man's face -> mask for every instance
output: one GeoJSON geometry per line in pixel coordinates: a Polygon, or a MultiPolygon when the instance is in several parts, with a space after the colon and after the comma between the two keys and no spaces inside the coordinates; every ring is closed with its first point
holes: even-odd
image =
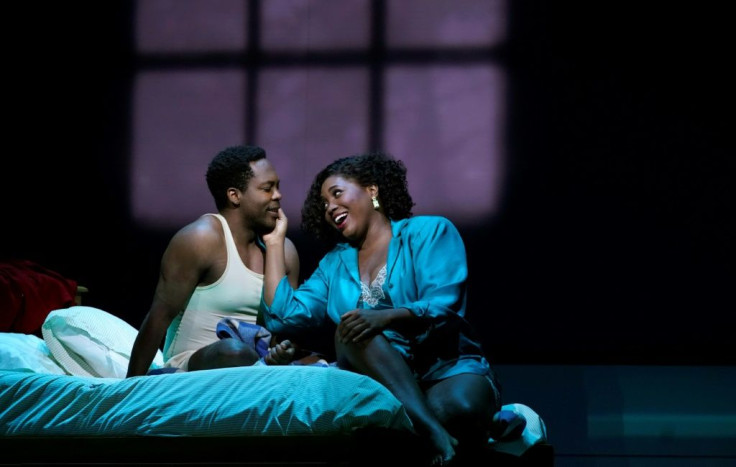
{"type": "Polygon", "coordinates": [[[246,220],[255,231],[267,233],[274,229],[280,206],[281,194],[279,188],[280,181],[274,168],[267,159],[261,159],[252,163],[253,176],[249,181],[243,196],[241,206],[246,220]]]}

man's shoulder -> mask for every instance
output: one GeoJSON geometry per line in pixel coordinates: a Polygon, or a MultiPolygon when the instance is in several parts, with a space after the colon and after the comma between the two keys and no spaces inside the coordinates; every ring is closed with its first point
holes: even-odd
{"type": "Polygon", "coordinates": [[[223,231],[220,223],[214,215],[204,214],[202,216],[183,226],[173,235],[172,242],[176,241],[181,242],[203,242],[212,241],[214,242],[222,240],[223,231]]]}

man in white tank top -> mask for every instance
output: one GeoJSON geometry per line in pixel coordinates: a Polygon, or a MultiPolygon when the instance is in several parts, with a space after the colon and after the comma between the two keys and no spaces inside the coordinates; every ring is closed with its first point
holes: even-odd
{"type": "MultiPolygon", "coordinates": [[[[205,214],[179,230],[171,239],[162,257],[159,278],[151,306],[143,321],[133,347],[127,377],[146,374],[160,345],[164,342],[165,367],[187,371],[254,364],[260,358],[253,347],[236,339],[218,339],[215,329],[218,321],[224,317],[255,323],[260,303],[263,280],[264,248],[260,238],[274,229],[280,205],[279,179],[264,150],[256,146],[232,146],[221,151],[211,160],[206,173],[206,180],[218,212],[205,214]]],[[[287,239],[285,267],[292,287],[298,286],[299,258],[293,243],[287,239]]],[[[286,341],[274,346],[265,361],[269,364],[286,364],[293,358],[294,348],[286,341]]]]}

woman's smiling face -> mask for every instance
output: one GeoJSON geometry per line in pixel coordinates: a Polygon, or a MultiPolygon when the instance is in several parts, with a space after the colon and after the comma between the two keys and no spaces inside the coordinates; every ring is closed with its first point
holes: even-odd
{"type": "Polygon", "coordinates": [[[362,238],[367,230],[369,216],[374,210],[371,199],[375,187],[362,187],[352,179],[337,175],[332,175],[322,183],[321,194],[325,204],[325,218],[328,224],[333,225],[346,239],[353,240],[362,238]]]}

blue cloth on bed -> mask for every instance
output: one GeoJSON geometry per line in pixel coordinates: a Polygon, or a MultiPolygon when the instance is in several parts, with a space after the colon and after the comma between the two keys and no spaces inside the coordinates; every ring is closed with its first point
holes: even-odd
{"type": "MultiPolygon", "coordinates": [[[[230,318],[222,318],[216,325],[216,334],[219,339],[225,339],[232,338],[248,344],[251,344],[260,358],[253,366],[266,365],[265,358],[268,354],[272,337],[272,333],[262,326],[255,324],[230,318]]],[[[164,368],[151,370],[146,374],[150,375],[156,375],[179,372],[179,368],[164,368]]],[[[298,361],[293,361],[288,365],[298,365],[323,367],[336,366],[323,361],[319,361],[314,363],[305,364],[298,361]]]]}
{"type": "MultiPolygon", "coordinates": [[[[252,343],[260,358],[254,365],[266,365],[265,358],[268,354],[272,336],[271,332],[262,326],[230,318],[223,318],[216,324],[216,331],[217,335],[220,339],[233,338],[249,344],[252,343]]],[[[327,367],[331,365],[323,361],[307,364],[296,360],[289,363],[289,365],[298,365],[327,367]]]]}
{"type": "Polygon", "coordinates": [[[261,359],[268,354],[272,336],[271,332],[259,325],[237,320],[230,318],[223,318],[216,324],[216,333],[219,339],[232,338],[237,339],[248,344],[252,344],[261,359]]]}

